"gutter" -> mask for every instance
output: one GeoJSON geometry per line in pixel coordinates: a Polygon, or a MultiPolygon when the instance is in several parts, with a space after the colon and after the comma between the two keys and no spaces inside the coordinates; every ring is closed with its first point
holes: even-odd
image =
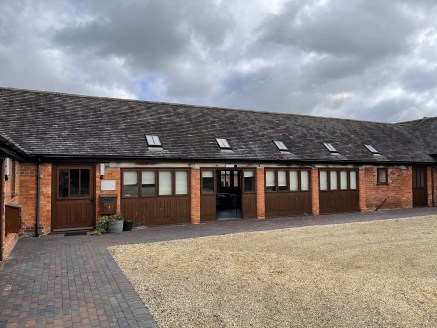
{"type": "Polygon", "coordinates": [[[36,203],[36,218],[35,233],[35,237],[39,237],[39,230],[38,232],[40,217],[40,190],[41,170],[41,160],[42,159],[38,158],[37,171],[37,184],[36,203]]]}

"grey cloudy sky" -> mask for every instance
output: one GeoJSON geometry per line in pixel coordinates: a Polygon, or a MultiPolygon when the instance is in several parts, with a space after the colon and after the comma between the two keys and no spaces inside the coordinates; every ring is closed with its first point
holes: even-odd
{"type": "Polygon", "coordinates": [[[437,6],[433,0],[250,0],[48,0],[42,1],[20,0],[0,0],[0,86],[117,97],[229,107],[392,122],[437,115],[437,6]]]}

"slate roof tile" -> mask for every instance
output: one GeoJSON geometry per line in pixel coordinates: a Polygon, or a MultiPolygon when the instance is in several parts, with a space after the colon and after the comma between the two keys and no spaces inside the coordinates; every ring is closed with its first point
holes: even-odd
{"type": "Polygon", "coordinates": [[[83,96],[57,93],[5,88],[0,88],[0,133],[30,155],[53,156],[63,156],[153,159],[171,159],[233,161],[242,160],[264,161],[369,162],[397,162],[402,163],[433,162],[426,148],[411,134],[411,125],[392,124],[288,114],[164,103],[83,96]],[[163,145],[163,151],[149,151],[144,134],[158,135],[163,145]],[[215,141],[215,137],[225,137],[232,147],[233,152],[222,152],[215,141]],[[289,154],[280,153],[272,140],[282,140],[290,150],[289,154]],[[324,147],[323,142],[333,143],[341,155],[335,157],[324,147]],[[374,157],[363,145],[369,143],[377,149],[383,157],[374,157]]]}

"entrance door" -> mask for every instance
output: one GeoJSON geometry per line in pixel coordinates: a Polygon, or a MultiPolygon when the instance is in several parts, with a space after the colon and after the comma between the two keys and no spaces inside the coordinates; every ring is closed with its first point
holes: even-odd
{"type": "Polygon", "coordinates": [[[240,218],[242,217],[241,208],[241,185],[240,187],[241,180],[240,176],[241,172],[237,170],[218,170],[217,173],[217,192],[216,201],[217,219],[227,219],[240,218]]]}
{"type": "Polygon", "coordinates": [[[54,167],[54,177],[53,181],[54,191],[52,211],[52,230],[66,230],[73,229],[90,228],[95,225],[94,194],[95,168],[91,165],[78,166],[68,165],[54,167]]]}
{"type": "Polygon", "coordinates": [[[413,205],[414,207],[423,206],[427,206],[427,182],[426,167],[413,167],[413,205]]]}

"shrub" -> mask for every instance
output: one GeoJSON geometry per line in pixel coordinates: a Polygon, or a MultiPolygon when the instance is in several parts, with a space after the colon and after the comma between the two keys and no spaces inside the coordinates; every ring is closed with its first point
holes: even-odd
{"type": "Polygon", "coordinates": [[[96,224],[96,228],[88,233],[90,235],[101,235],[107,233],[108,225],[108,223],[112,221],[123,220],[123,216],[121,215],[108,215],[100,217],[96,224]]]}

